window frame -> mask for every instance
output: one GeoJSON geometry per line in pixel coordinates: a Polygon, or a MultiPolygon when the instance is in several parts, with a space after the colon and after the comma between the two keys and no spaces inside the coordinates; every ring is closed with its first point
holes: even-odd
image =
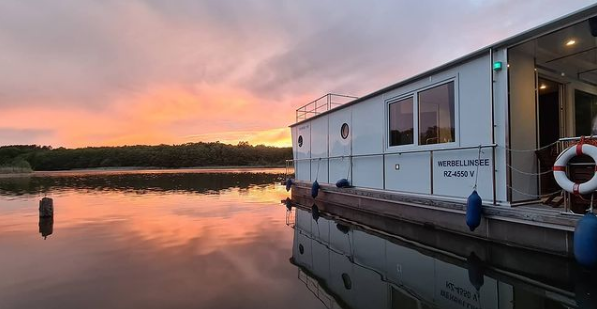
{"type": "Polygon", "coordinates": [[[459,105],[459,91],[458,80],[457,75],[445,78],[433,83],[414,89],[408,91],[396,96],[394,96],[385,100],[385,151],[389,153],[396,152],[410,152],[440,149],[449,149],[458,148],[460,144],[459,105]],[[445,143],[429,144],[423,145],[419,144],[419,93],[423,92],[430,89],[450,83],[453,82],[454,92],[454,141],[445,143]],[[408,98],[413,98],[413,143],[406,145],[400,145],[390,146],[390,104],[395,103],[408,98]]]}
{"type": "Polygon", "coordinates": [[[350,125],[346,122],[345,122],[341,125],[340,132],[340,136],[342,140],[344,140],[348,139],[349,136],[350,138],[350,130],[351,132],[350,125]],[[346,126],[347,132],[346,136],[343,135],[343,130],[346,126]]]}
{"type": "Polygon", "coordinates": [[[412,92],[402,96],[396,97],[386,102],[386,124],[385,129],[386,127],[386,142],[387,140],[386,146],[387,148],[404,147],[411,147],[417,145],[417,140],[416,129],[417,123],[415,120],[416,111],[415,106],[417,101],[415,100],[416,92],[412,92]],[[391,131],[390,127],[391,123],[390,118],[391,114],[390,113],[390,105],[403,101],[408,100],[412,98],[413,123],[412,121],[413,127],[413,142],[408,144],[396,145],[391,145],[391,131]]]}
{"type": "MultiPolygon", "coordinates": [[[[575,91],[581,91],[593,95],[597,95],[597,90],[581,82],[573,81],[566,84],[563,83],[564,89],[565,92],[570,94],[565,97],[565,101],[563,105],[564,110],[565,114],[560,116],[562,121],[564,122],[563,126],[564,128],[565,136],[579,136],[579,135],[576,129],[577,121],[575,114],[576,112],[576,100],[575,91]]],[[[546,78],[547,74],[543,74],[539,76],[546,79],[555,80],[550,78],[546,78]]],[[[561,81],[556,80],[557,82],[561,81]]]]}

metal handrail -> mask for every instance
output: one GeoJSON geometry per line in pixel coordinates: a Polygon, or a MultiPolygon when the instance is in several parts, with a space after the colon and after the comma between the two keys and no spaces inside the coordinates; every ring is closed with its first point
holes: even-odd
{"type": "Polygon", "coordinates": [[[307,119],[311,117],[325,112],[335,107],[342,105],[351,101],[358,98],[358,97],[340,94],[328,93],[300,107],[296,111],[296,122],[302,121],[307,119]],[[342,100],[341,102],[335,101],[333,99],[338,99],[342,100]]]}
{"type": "Polygon", "coordinates": [[[367,154],[355,154],[351,155],[331,156],[310,158],[296,159],[286,159],[287,166],[291,163],[305,161],[310,161],[326,159],[356,158],[363,157],[369,157],[390,155],[412,153],[431,152],[452,151],[465,150],[491,148],[497,147],[497,144],[492,144],[488,145],[484,145],[452,148],[427,149],[423,150],[415,150],[399,152],[387,152],[367,154]]]}

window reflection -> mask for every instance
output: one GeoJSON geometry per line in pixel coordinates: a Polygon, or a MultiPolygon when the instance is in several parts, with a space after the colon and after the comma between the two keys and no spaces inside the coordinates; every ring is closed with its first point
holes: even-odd
{"type": "Polygon", "coordinates": [[[455,133],[454,102],[454,82],[450,82],[445,84],[426,90],[420,92],[418,97],[419,117],[419,144],[423,145],[454,142],[455,133]]]}
{"type": "Polygon", "coordinates": [[[597,96],[579,90],[575,90],[575,111],[576,133],[577,136],[580,136],[597,134],[597,96]]]}
{"type": "Polygon", "coordinates": [[[390,141],[390,146],[404,145],[413,144],[413,97],[392,103],[389,106],[390,141]]]}

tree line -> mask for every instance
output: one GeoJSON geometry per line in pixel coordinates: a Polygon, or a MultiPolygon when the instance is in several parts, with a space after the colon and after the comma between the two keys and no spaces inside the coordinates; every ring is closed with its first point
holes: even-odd
{"type": "Polygon", "coordinates": [[[64,148],[53,148],[49,146],[25,145],[0,146],[0,169],[14,168],[44,171],[96,168],[123,167],[152,167],[167,168],[229,166],[283,166],[286,159],[292,159],[292,151],[291,147],[281,148],[261,145],[253,146],[241,141],[238,145],[232,145],[215,142],[206,143],[199,142],[176,145],[169,145],[147,146],[143,145],[110,147],[90,147],[70,149],[64,148]]]}

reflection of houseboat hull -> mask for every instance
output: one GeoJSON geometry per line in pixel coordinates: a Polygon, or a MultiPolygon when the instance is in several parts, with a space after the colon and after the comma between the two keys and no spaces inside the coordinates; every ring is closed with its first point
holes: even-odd
{"type": "Polygon", "coordinates": [[[460,203],[442,202],[417,198],[407,198],[403,195],[373,190],[347,188],[341,189],[324,185],[316,201],[310,196],[311,191],[310,184],[298,182],[292,190],[293,201],[305,205],[311,205],[315,203],[320,209],[391,232],[400,226],[395,221],[391,226],[384,223],[385,218],[406,221],[430,228],[447,231],[498,243],[560,255],[570,256],[572,252],[572,238],[577,217],[573,215],[523,206],[516,208],[506,208],[485,206],[481,225],[472,233],[465,224],[465,205],[460,203]]]}
{"type": "MultiPolygon", "coordinates": [[[[536,281],[547,282],[562,288],[568,288],[568,282],[572,280],[572,276],[577,266],[568,258],[557,255],[546,254],[525,248],[520,248],[499,243],[486,241],[482,239],[436,229],[431,229],[427,226],[395,219],[388,216],[381,216],[374,214],[353,211],[330,203],[317,203],[325,210],[321,212],[324,218],[334,218],[337,222],[359,228],[369,234],[384,238],[391,234],[392,239],[403,239],[406,246],[416,241],[417,250],[431,256],[436,252],[440,251],[448,255],[454,255],[466,257],[472,252],[484,261],[500,269],[534,278],[536,281]]],[[[304,212],[308,209],[300,204],[294,204],[304,212]]],[[[299,218],[306,222],[307,218],[299,218]]]]}
{"type": "MultiPolygon", "coordinates": [[[[565,259],[560,259],[560,263],[539,271],[539,275],[545,275],[552,271],[560,272],[551,278],[527,276],[530,267],[537,266],[521,264],[510,270],[485,262],[476,261],[471,252],[477,253],[474,243],[463,255],[459,255],[377,233],[360,226],[353,226],[344,221],[336,222],[324,217],[314,221],[308,211],[297,209],[292,262],[316,282],[311,282],[299,276],[316,295],[322,295],[322,300],[330,308],[341,306],[347,308],[424,308],[432,307],[451,308],[542,308],[549,305],[562,305],[573,308],[578,307],[579,295],[574,295],[574,289],[583,284],[573,280],[570,274],[572,265],[565,259]],[[521,271],[520,275],[511,271],[521,271]],[[337,223],[345,225],[340,228],[337,223]]],[[[508,256],[516,256],[522,260],[535,258],[532,253],[529,257],[515,249],[508,256]]]]}

